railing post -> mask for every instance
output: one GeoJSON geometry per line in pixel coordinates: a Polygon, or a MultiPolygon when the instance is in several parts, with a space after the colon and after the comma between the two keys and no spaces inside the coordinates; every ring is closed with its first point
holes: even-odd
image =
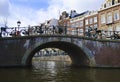
{"type": "Polygon", "coordinates": [[[67,26],[65,26],[65,36],[67,33],[67,26]]]}

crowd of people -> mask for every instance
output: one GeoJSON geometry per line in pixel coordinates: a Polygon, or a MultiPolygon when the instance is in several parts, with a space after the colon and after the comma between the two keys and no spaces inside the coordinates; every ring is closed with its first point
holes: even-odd
{"type": "MultiPolygon", "coordinates": [[[[68,28],[66,27],[63,28],[62,26],[56,26],[52,25],[54,26],[49,26],[49,27],[41,25],[42,26],[36,26],[30,27],[30,26],[26,28],[27,27],[22,28],[18,30],[15,28],[2,28],[0,29],[1,33],[0,31],[0,36],[1,38],[3,33],[3,35],[7,34],[5,35],[13,37],[18,36],[29,36],[33,35],[48,34],[67,34],[67,31],[70,31],[66,29],[68,28]],[[7,31],[7,29],[11,29],[11,31],[7,31]]],[[[88,28],[88,29],[83,35],[86,37],[94,38],[99,39],[104,39],[108,38],[115,39],[120,39],[119,32],[114,31],[110,32],[109,31],[109,35],[107,31],[99,30],[97,28],[93,29],[92,28],[88,28]]],[[[79,33],[78,31],[77,33],[79,33]]]]}
{"type": "Polygon", "coordinates": [[[88,31],[85,32],[85,36],[92,38],[101,39],[120,39],[120,34],[119,36],[120,32],[118,31],[107,31],[101,30],[97,30],[97,28],[94,29],[90,28],[89,27],[88,31]]]}
{"type": "Polygon", "coordinates": [[[27,27],[23,27],[19,28],[19,29],[18,31],[16,27],[12,28],[5,28],[3,30],[3,26],[2,28],[1,26],[0,33],[1,38],[3,36],[1,35],[6,36],[4,35],[13,37],[18,36],[28,36],[33,35],[46,34],[61,34],[65,31],[64,30],[61,26],[52,26],[46,27],[48,26],[44,26],[40,25],[42,26],[35,26],[29,27],[31,26],[27,27]],[[9,29],[9,31],[7,30],[9,29]]]}

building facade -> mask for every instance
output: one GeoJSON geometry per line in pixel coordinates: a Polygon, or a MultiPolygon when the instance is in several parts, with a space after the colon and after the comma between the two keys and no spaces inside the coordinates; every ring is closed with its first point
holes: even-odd
{"type": "Polygon", "coordinates": [[[99,25],[98,24],[98,12],[96,11],[91,11],[87,14],[89,15],[86,15],[84,21],[85,19],[85,24],[84,29],[85,27],[85,33],[87,33],[90,28],[92,32],[93,31],[97,30],[99,25]]]}
{"type": "Polygon", "coordinates": [[[65,10],[64,12],[63,10],[62,15],[60,15],[59,20],[58,22],[59,26],[64,26],[62,27],[66,26],[70,26],[70,22],[69,18],[70,20],[69,15],[65,10]]]}
{"type": "Polygon", "coordinates": [[[103,3],[101,8],[97,11],[87,11],[79,14],[74,10],[71,11],[70,15],[64,11],[60,17],[59,24],[59,25],[64,26],[66,26],[71,27],[66,29],[70,31],[67,33],[71,34],[75,34],[77,33],[79,35],[84,36],[87,31],[88,33],[88,31],[91,27],[92,31],[97,30],[99,30],[106,31],[107,35],[111,35],[115,32],[113,31],[118,31],[119,33],[120,29],[120,0],[105,0],[105,2],[103,3]]]}
{"type": "Polygon", "coordinates": [[[107,33],[107,35],[109,35],[113,34],[114,31],[120,31],[120,0],[106,0],[104,4],[102,6],[98,12],[99,24],[99,29],[102,30],[106,31],[107,33]]]}
{"type": "Polygon", "coordinates": [[[85,16],[88,15],[89,11],[85,11],[85,12],[78,14],[73,15],[75,16],[72,15],[70,19],[70,23],[71,29],[70,29],[72,34],[76,34],[82,36],[84,35],[85,29],[85,16]]]}

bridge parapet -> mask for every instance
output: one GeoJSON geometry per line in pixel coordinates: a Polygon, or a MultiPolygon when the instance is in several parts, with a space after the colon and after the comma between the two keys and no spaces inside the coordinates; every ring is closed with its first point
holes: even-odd
{"type": "Polygon", "coordinates": [[[87,38],[78,36],[70,35],[36,35],[38,36],[34,35],[33,36],[15,37],[0,38],[0,46],[1,44],[0,51],[1,49],[0,56],[0,67],[5,66],[26,66],[31,65],[32,58],[37,51],[46,48],[58,48],[68,53],[71,59],[73,64],[81,66],[99,67],[120,67],[120,54],[119,56],[120,50],[120,41],[118,40],[102,40],[87,38]]]}

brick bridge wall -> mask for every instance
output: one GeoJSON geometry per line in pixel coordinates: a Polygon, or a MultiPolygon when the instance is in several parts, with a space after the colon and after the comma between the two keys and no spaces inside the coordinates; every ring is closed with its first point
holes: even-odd
{"type": "Polygon", "coordinates": [[[56,35],[51,36],[46,35],[43,35],[39,36],[19,37],[9,38],[0,38],[0,67],[4,67],[21,66],[26,66],[31,65],[31,60],[35,53],[41,49],[49,47],[53,48],[52,47],[61,49],[67,52],[71,58],[74,65],[84,66],[97,67],[120,67],[120,41],[101,40],[97,40],[93,39],[80,37],[74,36],[65,36],[61,35],[61,36],[56,35]]]}

